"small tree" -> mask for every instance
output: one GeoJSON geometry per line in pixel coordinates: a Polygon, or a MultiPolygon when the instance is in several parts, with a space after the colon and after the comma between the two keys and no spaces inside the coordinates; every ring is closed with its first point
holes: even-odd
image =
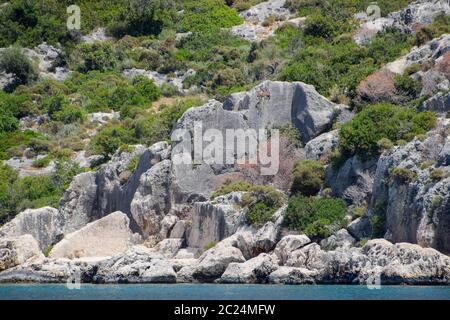
{"type": "Polygon", "coordinates": [[[296,163],[294,168],[293,173],[294,178],[291,190],[294,194],[299,193],[306,196],[312,196],[317,194],[321,189],[323,185],[325,176],[325,170],[324,165],[317,161],[309,160],[304,160],[296,163]]]}
{"type": "Polygon", "coordinates": [[[29,83],[37,78],[37,74],[33,67],[32,63],[30,60],[23,52],[20,48],[13,47],[6,49],[0,53],[0,72],[3,72],[7,74],[12,74],[15,76],[15,80],[5,90],[10,92],[14,90],[17,86],[21,85],[25,85],[29,83]]]}

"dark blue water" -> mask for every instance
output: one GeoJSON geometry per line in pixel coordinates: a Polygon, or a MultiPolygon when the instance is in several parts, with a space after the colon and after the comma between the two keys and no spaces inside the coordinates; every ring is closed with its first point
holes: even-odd
{"type": "Polygon", "coordinates": [[[369,289],[365,286],[325,285],[308,285],[296,286],[268,285],[230,285],[208,284],[180,284],[172,285],[156,284],[134,285],[82,285],[80,289],[69,290],[64,284],[41,284],[37,285],[23,284],[0,284],[0,300],[32,299],[49,300],[77,300],[81,299],[94,300],[110,299],[115,300],[345,300],[349,299],[372,300],[398,299],[403,300],[418,300],[441,299],[450,300],[450,286],[431,287],[409,286],[383,286],[379,289],[369,289]]]}

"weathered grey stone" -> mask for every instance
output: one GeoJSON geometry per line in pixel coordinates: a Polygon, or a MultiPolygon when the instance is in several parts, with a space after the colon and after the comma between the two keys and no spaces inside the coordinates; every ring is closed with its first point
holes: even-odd
{"type": "Polygon", "coordinates": [[[337,146],[338,142],[339,133],[338,129],[330,132],[325,133],[315,138],[308,142],[305,146],[305,154],[307,159],[314,160],[318,160],[322,157],[327,155],[337,146]]]}
{"type": "Polygon", "coordinates": [[[190,225],[187,220],[178,220],[172,229],[170,233],[170,238],[186,238],[186,232],[188,228],[190,225]]]}
{"type": "Polygon", "coordinates": [[[179,219],[176,215],[170,214],[165,216],[164,217],[160,223],[160,239],[164,239],[169,237],[172,230],[178,221],[179,219]]]}
{"type": "Polygon", "coordinates": [[[221,283],[265,283],[267,276],[278,268],[277,260],[274,256],[267,254],[263,253],[258,256],[247,261],[242,263],[230,263],[221,277],[220,280],[221,283]]]}
{"type": "Polygon", "coordinates": [[[375,172],[377,168],[376,163],[377,165],[376,159],[363,162],[356,155],[346,161],[340,168],[336,169],[331,166],[327,168],[325,184],[332,189],[334,196],[341,197],[349,203],[349,204],[360,205],[366,202],[370,199],[375,172]]]}
{"type": "Polygon", "coordinates": [[[210,249],[200,256],[198,260],[198,265],[195,266],[192,273],[192,277],[199,281],[206,282],[211,282],[221,277],[221,276],[231,262],[236,262],[238,263],[246,261],[242,254],[240,250],[234,247],[221,245],[216,245],[214,248],[210,249]]]}
{"type": "Polygon", "coordinates": [[[169,259],[175,257],[178,252],[180,249],[182,245],[184,240],[182,239],[164,239],[156,245],[154,249],[160,253],[165,257],[169,259]]]}
{"type": "Polygon", "coordinates": [[[93,281],[97,283],[172,283],[176,282],[176,274],[170,261],[164,259],[163,256],[158,253],[147,252],[143,251],[135,251],[131,251],[126,253],[112,258],[99,264],[97,274],[93,277],[93,281]]]}
{"type": "Polygon", "coordinates": [[[39,248],[37,241],[29,234],[24,235],[12,238],[0,238],[0,272],[4,270],[12,268],[25,262],[30,259],[36,259],[43,258],[43,255],[39,248]]]}
{"type": "Polygon", "coordinates": [[[320,245],[323,250],[329,251],[334,250],[337,248],[349,248],[355,245],[355,239],[351,236],[347,230],[343,229],[342,229],[337,232],[329,237],[325,239],[320,242],[320,245]]]}
{"type": "Polygon", "coordinates": [[[279,259],[280,265],[284,265],[287,261],[292,252],[301,248],[311,243],[311,240],[305,235],[287,235],[280,240],[277,244],[275,248],[274,252],[279,259]]]}
{"type": "Polygon", "coordinates": [[[438,165],[441,166],[450,166],[450,137],[447,137],[447,139],[442,150],[439,155],[438,161],[438,165]]]}
{"type": "Polygon", "coordinates": [[[305,268],[300,268],[292,267],[282,266],[276,270],[269,275],[267,281],[272,284],[287,284],[291,285],[300,284],[313,284],[316,282],[315,279],[318,276],[319,272],[315,270],[309,270],[305,268]]]}
{"type": "Polygon", "coordinates": [[[393,242],[404,242],[417,243],[425,247],[431,247],[445,253],[450,252],[450,238],[447,231],[450,225],[450,219],[448,213],[450,209],[450,203],[447,195],[450,189],[450,178],[446,178],[448,167],[428,167],[422,165],[428,162],[432,163],[437,161],[446,141],[445,137],[449,127],[449,120],[439,120],[437,127],[429,133],[426,139],[422,141],[416,139],[405,146],[396,148],[390,152],[383,155],[378,162],[373,189],[373,193],[369,208],[369,216],[377,216],[378,220],[384,222],[377,230],[380,235],[393,242]],[[391,172],[396,168],[405,168],[411,172],[415,172],[416,178],[406,181],[399,179],[391,179],[391,172]],[[435,169],[442,170],[443,176],[434,180],[430,176],[435,169]]]}
{"type": "Polygon", "coordinates": [[[383,239],[369,240],[366,245],[362,248],[362,252],[369,258],[369,264],[362,273],[362,277],[373,274],[378,274],[381,278],[381,284],[401,283],[421,285],[433,284],[450,284],[450,258],[433,249],[427,248],[423,248],[417,245],[406,243],[393,244],[383,239]]]}
{"type": "Polygon", "coordinates": [[[99,257],[112,256],[126,251],[134,244],[140,240],[140,236],[132,233],[129,227],[129,219],[123,212],[116,212],[89,224],[79,230],[65,236],[66,237],[54,246],[50,253],[50,257],[55,258],[64,258],[99,257]]]}
{"type": "Polygon", "coordinates": [[[218,197],[211,202],[194,203],[193,219],[188,240],[188,246],[193,247],[203,248],[208,244],[218,242],[234,234],[237,230],[245,221],[245,211],[239,207],[241,202],[242,192],[233,192],[233,193],[223,196],[218,197]]]}
{"type": "Polygon", "coordinates": [[[57,259],[39,259],[35,260],[31,260],[13,268],[0,273],[0,282],[12,283],[19,282],[23,282],[27,283],[31,282],[40,283],[63,283],[72,282],[87,283],[92,282],[93,276],[95,274],[99,260],[80,260],[57,259]]]}
{"type": "Polygon", "coordinates": [[[28,234],[32,235],[37,241],[41,250],[44,251],[51,245],[60,240],[62,236],[62,227],[61,227],[58,215],[58,210],[50,207],[45,207],[38,209],[29,209],[20,213],[12,220],[0,228],[0,238],[5,237],[16,237],[28,234]]]}
{"type": "Polygon", "coordinates": [[[288,259],[285,264],[285,266],[306,268],[312,270],[319,270],[325,268],[326,258],[326,252],[321,250],[320,245],[313,243],[308,245],[294,251],[290,254],[288,259]]]}
{"type": "Polygon", "coordinates": [[[350,234],[350,235],[359,240],[370,237],[372,234],[372,226],[369,218],[367,217],[360,217],[362,218],[358,218],[353,221],[347,226],[347,230],[350,234]]]}

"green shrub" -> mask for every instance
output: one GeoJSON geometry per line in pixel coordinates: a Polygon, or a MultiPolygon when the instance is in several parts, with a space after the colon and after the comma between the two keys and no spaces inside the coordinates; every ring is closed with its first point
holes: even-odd
{"type": "Polygon", "coordinates": [[[33,166],[37,168],[44,168],[49,166],[52,159],[48,156],[42,158],[34,160],[33,162],[33,166]]]}
{"type": "Polygon", "coordinates": [[[216,246],[217,242],[213,242],[213,241],[208,243],[204,246],[203,251],[203,252],[208,251],[210,249],[214,248],[216,246]]]}
{"type": "Polygon", "coordinates": [[[184,13],[181,22],[181,31],[186,32],[190,31],[195,32],[209,32],[213,30],[218,30],[222,28],[228,28],[242,23],[242,19],[235,10],[230,8],[221,0],[188,0],[183,3],[185,12],[184,13]]]}
{"type": "Polygon", "coordinates": [[[389,104],[382,104],[366,107],[349,122],[344,125],[340,130],[340,148],[343,154],[347,157],[354,155],[358,155],[363,159],[369,159],[379,154],[380,149],[378,142],[382,139],[388,139],[392,141],[396,141],[401,139],[408,140],[413,139],[415,135],[425,133],[431,129],[436,123],[436,115],[431,112],[426,112],[418,113],[413,110],[389,104]]]}
{"type": "Polygon", "coordinates": [[[422,86],[421,82],[407,75],[402,76],[398,75],[395,78],[395,86],[399,94],[400,94],[409,98],[410,99],[415,99],[415,98],[419,97],[420,93],[422,90],[422,86]]]}
{"type": "Polygon", "coordinates": [[[401,183],[410,183],[414,181],[417,177],[417,173],[413,171],[406,168],[398,167],[393,170],[391,176],[392,178],[401,183]]]}
{"type": "Polygon", "coordinates": [[[372,238],[383,238],[385,233],[386,228],[385,223],[386,225],[386,220],[385,216],[381,215],[372,215],[370,219],[372,227],[372,238]]]}
{"type": "Polygon", "coordinates": [[[93,43],[85,43],[80,46],[78,50],[74,51],[72,54],[71,59],[75,65],[74,68],[78,71],[85,73],[96,70],[103,72],[115,70],[117,67],[119,62],[118,57],[119,56],[117,52],[111,43],[107,42],[95,42],[93,43]]]}
{"type": "Polygon", "coordinates": [[[0,72],[3,72],[7,74],[13,74],[15,78],[14,82],[5,89],[8,91],[13,91],[17,86],[29,84],[37,78],[37,74],[33,67],[32,63],[28,57],[23,53],[21,49],[16,47],[6,49],[0,53],[0,72]]]}
{"type": "Polygon", "coordinates": [[[347,208],[344,200],[333,198],[311,198],[299,196],[290,198],[284,221],[285,225],[288,229],[304,233],[310,237],[315,238],[325,238],[329,236],[334,232],[345,226],[346,222],[345,216],[347,212],[347,208]]]}
{"type": "Polygon", "coordinates": [[[444,171],[441,169],[433,169],[430,174],[430,179],[433,181],[439,181],[443,179],[444,177],[444,171]]]}
{"type": "Polygon", "coordinates": [[[385,150],[393,149],[394,145],[391,140],[390,140],[386,138],[383,138],[377,142],[378,147],[380,151],[385,150]]]}
{"type": "Polygon", "coordinates": [[[38,208],[48,206],[58,207],[60,199],[75,175],[81,172],[80,168],[75,163],[64,161],[56,163],[56,169],[53,174],[40,176],[19,178],[18,172],[5,165],[0,165],[0,225],[12,219],[18,213],[28,208],[38,208]]]}
{"type": "Polygon", "coordinates": [[[211,194],[211,199],[217,198],[216,197],[228,194],[232,192],[243,191],[247,192],[251,190],[252,189],[252,185],[244,181],[237,181],[235,182],[227,181],[215,191],[211,194]]]}
{"type": "Polygon", "coordinates": [[[311,196],[315,195],[320,191],[323,186],[324,181],[325,177],[325,168],[323,164],[317,161],[309,160],[303,160],[298,162],[294,165],[293,174],[293,183],[291,189],[292,193],[296,194],[299,193],[305,196],[311,196]]]}
{"type": "Polygon", "coordinates": [[[272,220],[274,213],[284,204],[286,197],[280,192],[274,188],[270,186],[254,186],[249,193],[247,193],[243,196],[242,201],[243,206],[248,208],[247,218],[250,223],[256,227],[262,227],[266,223],[272,220]]]}
{"type": "Polygon", "coordinates": [[[334,20],[330,20],[329,17],[323,15],[318,13],[315,13],[307,18],[304,31],[306,35],[310,35],[316,37],[321,37],[327,39],[331,39],[337,30],[337,26],[335,24],[334,20]]]}
{"type": "Polygon", "coordinates": [[[115,37],[120,38],[126,35],[139,36],[152,35],[156,35],[160,34],[164,26],[172,24],[173,9],[172,2],[165,0],[132,0],[127,1],[127,5],[123,4],[117,17],[109,26],[109,30],[115,37]]]}
{"type": "Polygon", "coordinates": [[[155,85],[153,81],[144,76],[137,76],[132,80],[132,84],[139,94],[150,101],[154,101],[158,100],[161,96],[161,91],[158,86],[155,85]]]}
{"type": "Polygon", "coordinates": [[[0,115],[0,133],[9,132],[11,132],[17,130],[19,126],[19,122],[17,118],[16,118],[7,110],[2,110],[2,112],[0,115]]]}
{"type": "Polygon", "coordinates": [[[136,156],[134,156],[129,162],[126,168],[126,170],[132,172],[132,173],[135,172],[139,164],[140,158],[140,156],[138,155],[136,156]]]}

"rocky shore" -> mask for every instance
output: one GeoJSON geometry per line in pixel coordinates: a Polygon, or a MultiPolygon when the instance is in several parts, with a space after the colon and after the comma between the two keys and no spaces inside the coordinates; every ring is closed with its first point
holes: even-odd
{"type": "MultiPolygon", "coordinates": [[[[288,230],[283,222],[287,206],[282,206],[266,224],[257,228],[248,223],[242,199],[245,192],[235,192],[211,198],[211,193],[227,179],[243,173],[238,166],[220,166],[203,163],[195,165],[180,165],[173,161],[180,149],[177,141],[158,143],[150,147],[135,146],[133,151],[118,151],[111,160],[97,171],[77,175],[63,197],[59,209],[45,208],[24,211],[0,228],[0,282],[56,282],[79,281],[85,283],[183,283],[188,282],[302,284],[364,284],[378,279],[383,284],[450,285],[450,238],[449,177],[432,184],[429,178],[432,169],[449,170],[448,138],[449,121],[441,116],[438,126],[424,138],[392,149],[367,164],[355,158],[349,160],[337,171],[330,166],[327,170],[327,184],[333,193],[345,199],[350,206],[366,202],[369,206],[366,215],[352,221],[329,237],[320,241],[288,230]],[[387,178],[391,170],[399,166],[417,171],[418,179],[406,186],[387,178]],[[368,239],[374,227],[372,216],[381,215],[387,222],[380,239],[368,239]],[[129,171],[129,163],[135,159],[139,160],[134,171],[129,171]],[[435,160],[431,167],[420,166],[427,160],[435,160]],[[386,203],[381,214],[379,202],[386,203]],[[439,195],[443,201],[433,201],[439,195]]],[[[265,81],[250,91],[231,95],[224,103],[212,100],[203,106],[187,110],[175,127],[193,131],[194,121],[202,121],[204,129],[245,129],[276,128],[289,124],[301,131],[304,147],[299,147],[300,157],[317,159],[332,150],[337,138],[332,125],[348,121],[353,116],[346,106],[334,104],[318,94],[313,87],[299,82],[293,83],[265,81]]],[[[281,150],[280,159],[287,159],[287,150],[281,150]]],[[[276,183],[276,177],[266,183],[276,183]]]]}

